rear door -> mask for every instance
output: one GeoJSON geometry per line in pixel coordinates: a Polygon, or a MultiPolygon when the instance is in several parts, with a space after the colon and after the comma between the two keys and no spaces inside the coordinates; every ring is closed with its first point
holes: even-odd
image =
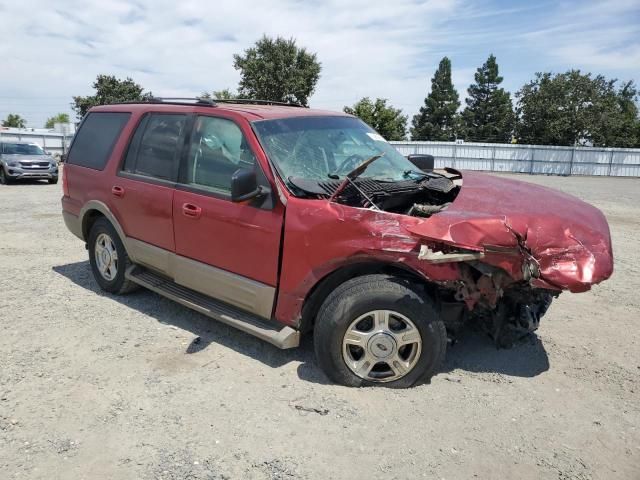
{"type": "Polygon", "coordinates": [[[248,140],[253,134],[248,125],[220,116],[197,116],[185,150],[178,183],[173,200],[175,249],[177,254],[175,280],[179,283],[266,318],[271,316],[278,276],[279,253],[284,211],[284,207],[270,198],[249,202],[235,203],[231,201],[231,176],[240,168],[254,168],[261,184],[270,186],[256,158],[256,152],[248,140]]]}
{"type": "Polygon", "coordinates": [[[141,119],[130,142],[123,162],[111,188],[112,200],[111,204],[127,236],[131,238],[136,258],[143,263],[162,271],[170,272],[167,265],[169,257],[175,250],[173,231],[173,195],[178,173],[180,152],[183,146],[189,116],[182,114],[147,113],[141,119]]]}

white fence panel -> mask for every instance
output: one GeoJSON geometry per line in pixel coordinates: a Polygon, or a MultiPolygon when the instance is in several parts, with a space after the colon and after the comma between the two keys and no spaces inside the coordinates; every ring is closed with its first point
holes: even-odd
{"type": "Polygon", "coordinates": [[[34,143],[39,145],[46,151],[52,154],[60,155],[66,152],[69,146],[72,136],[51,132],[32,132],[28,130],[12,131],[0,131],[0,141],[12,142],[13,141],[18,141],[34,143]]]}
{"type": "Polygon", "coordinates": [[[441,142],[391,142],[403,155],[416,154],[432,154],[435,158],[435,167],[440,168],[447,166],[461,169],[554,175],[640,176],[640,149],[622,149],[579,147],[566,147],[531,145],[441,142]]]}

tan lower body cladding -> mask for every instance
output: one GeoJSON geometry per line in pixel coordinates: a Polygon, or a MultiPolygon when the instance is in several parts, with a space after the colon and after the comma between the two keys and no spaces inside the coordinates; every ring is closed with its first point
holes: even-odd
{"type": "Polygon", "coordinates": [[[125,243],[127,250],[132,261],[161,273],[172,279],[176,283],[267,319],[271,318],[272,309],[275,297],[275,288],[253,280],[176,254],[141,241],[127,237],[125,243]]]}

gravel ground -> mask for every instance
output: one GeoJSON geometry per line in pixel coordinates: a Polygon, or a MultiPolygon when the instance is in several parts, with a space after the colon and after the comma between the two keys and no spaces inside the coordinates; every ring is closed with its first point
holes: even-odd
{"type": "Polygon", "coordinates": [[[563,294],[551,307],[535,339],[510,350],[496,350],[485,336],[468,331],[448,352],[443,371],[428,384],[404,391],[344,388],[330,384],[316,366],[309,338],[295,351],[282,351],[146,291],[117,298],[97,290],[83,245],[65,229],[60,214],[60,187],[34,183],[0,188],[0,478],[59,479],[178,479],[481,478],[640,479],[640,250],[640,179],[534,177],[520,176],[526,180],[559,188],[593,203],[605,212],[611,225],[617,268],[612,279],[582,295],[563,294]]]}

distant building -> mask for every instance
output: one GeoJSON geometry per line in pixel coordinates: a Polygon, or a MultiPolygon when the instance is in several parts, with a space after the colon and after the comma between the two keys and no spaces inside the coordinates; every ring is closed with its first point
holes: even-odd
{"type": "Polygon", "coordinates": [[[54,129],[18,128],[4,127],[0,127],[0,141],[10,142],[11,141],[20,141],[31,142],[39,145],[46,151],[54,155],[58,156],[66,152],[73,137],[76,128],[74,124],[56,124],[54,129]]]}

